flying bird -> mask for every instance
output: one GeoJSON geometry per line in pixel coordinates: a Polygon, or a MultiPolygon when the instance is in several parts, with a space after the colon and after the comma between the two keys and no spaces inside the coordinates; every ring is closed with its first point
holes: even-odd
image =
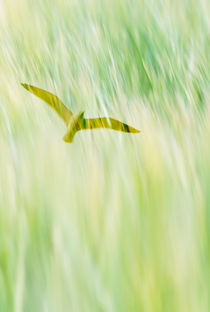
{"type": "Polygon", "coordinates": [[[67,130],[63,138],[64,141],[68,143],[72,142],[77,131],[83,130],[103,128],[120,131],[130,133],[139,133],[140,131],[124,123],[109,117],[93,118],[90,119],[84,118],[84,111],[74,114],[67,108],[57,96],[49,92],[34,86],[24,83],[20,83],[24,88],[38,97],[44,101],[51,106],[64,121],[67,127],[67,130]]]}

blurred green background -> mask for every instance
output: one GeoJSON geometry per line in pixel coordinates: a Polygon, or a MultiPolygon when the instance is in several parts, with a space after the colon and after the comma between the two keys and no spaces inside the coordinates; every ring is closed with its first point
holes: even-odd
{"type": "Polygon", "coordinates": [[[111,0],[0,0],[0,312],[7,312],[77,312],[114,311],[173,312],[210,312],[210,105],[210,2],[206,0],[111,0]],[[65,126],[56,114],[43,102],[22,88],[20,82],[32,84],[57,94],[74,113],[85,109],[85,117],[111,116],[142,130],[141,134],[135,135],[101,130],[78,132],[72,145],[62,142],[65,126]]]}

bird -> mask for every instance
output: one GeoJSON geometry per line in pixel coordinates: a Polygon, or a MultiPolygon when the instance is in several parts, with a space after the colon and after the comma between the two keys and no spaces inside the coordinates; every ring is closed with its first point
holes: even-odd
{"type": "Polygon", "coordinates": [[[20,83],[24,88],[51,106],[63,120],[67,127],[67,131],[63,137],[63,141],[67,143],[72,143],[75,135],[78,131],[83,130],[90,130],[103,128],[107,129],[120,131],[130,133],[140,133],[141,131],[134,128],[124,123],[110,117],[90,118],[84,118],[84,111],[80,111],[79,113],[73,114],[63,103],[57,96],[47,91],[31,85],[24,83],[20,83]]]}

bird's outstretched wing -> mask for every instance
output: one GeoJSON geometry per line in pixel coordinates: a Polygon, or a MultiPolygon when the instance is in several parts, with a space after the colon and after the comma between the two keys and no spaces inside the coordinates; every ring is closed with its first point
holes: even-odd
{"type": "Polygon", "coordinates": [[[139,133],[140,131],[124,123],[119,121],[112,118],[109,118],[104,117],[100,118],[84,119],[83,118],[82,130],[88,129],[92,129],[103,128],[114,130],[131,133],[139,133]]]}
{"type": "Polygon", "coordinates": [[[57,96],[49,92],[31,85],[25,84],[26,83],[21,83],[21,84],[24,88],[32,93],[44,101],[52,107],[64,121],[66,124],[67,125],[72,115],[71,111],[67,108],[57,96]]]}

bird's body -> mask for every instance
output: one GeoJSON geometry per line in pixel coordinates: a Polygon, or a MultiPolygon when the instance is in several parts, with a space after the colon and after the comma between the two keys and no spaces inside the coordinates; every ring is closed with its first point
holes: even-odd
{"type": "Polygon", "coordinates": [[[62,102],[57,96],[49,92],[39,88],[26,84],[20,84],[26,89],[44,101],[51,106],[64,121],[67,127],[67,131],[63,138],[64,141],[69,143],[72,142],[77,131],[84,130],[91,130],[96,129],[103,128],[131,133],[139,133],[140,131],[126,124],[112,118],[103,117],[101,118],[89,118],[91,119],[84,118],[84,112],[80,112],[74,115],[62,102]]]}

